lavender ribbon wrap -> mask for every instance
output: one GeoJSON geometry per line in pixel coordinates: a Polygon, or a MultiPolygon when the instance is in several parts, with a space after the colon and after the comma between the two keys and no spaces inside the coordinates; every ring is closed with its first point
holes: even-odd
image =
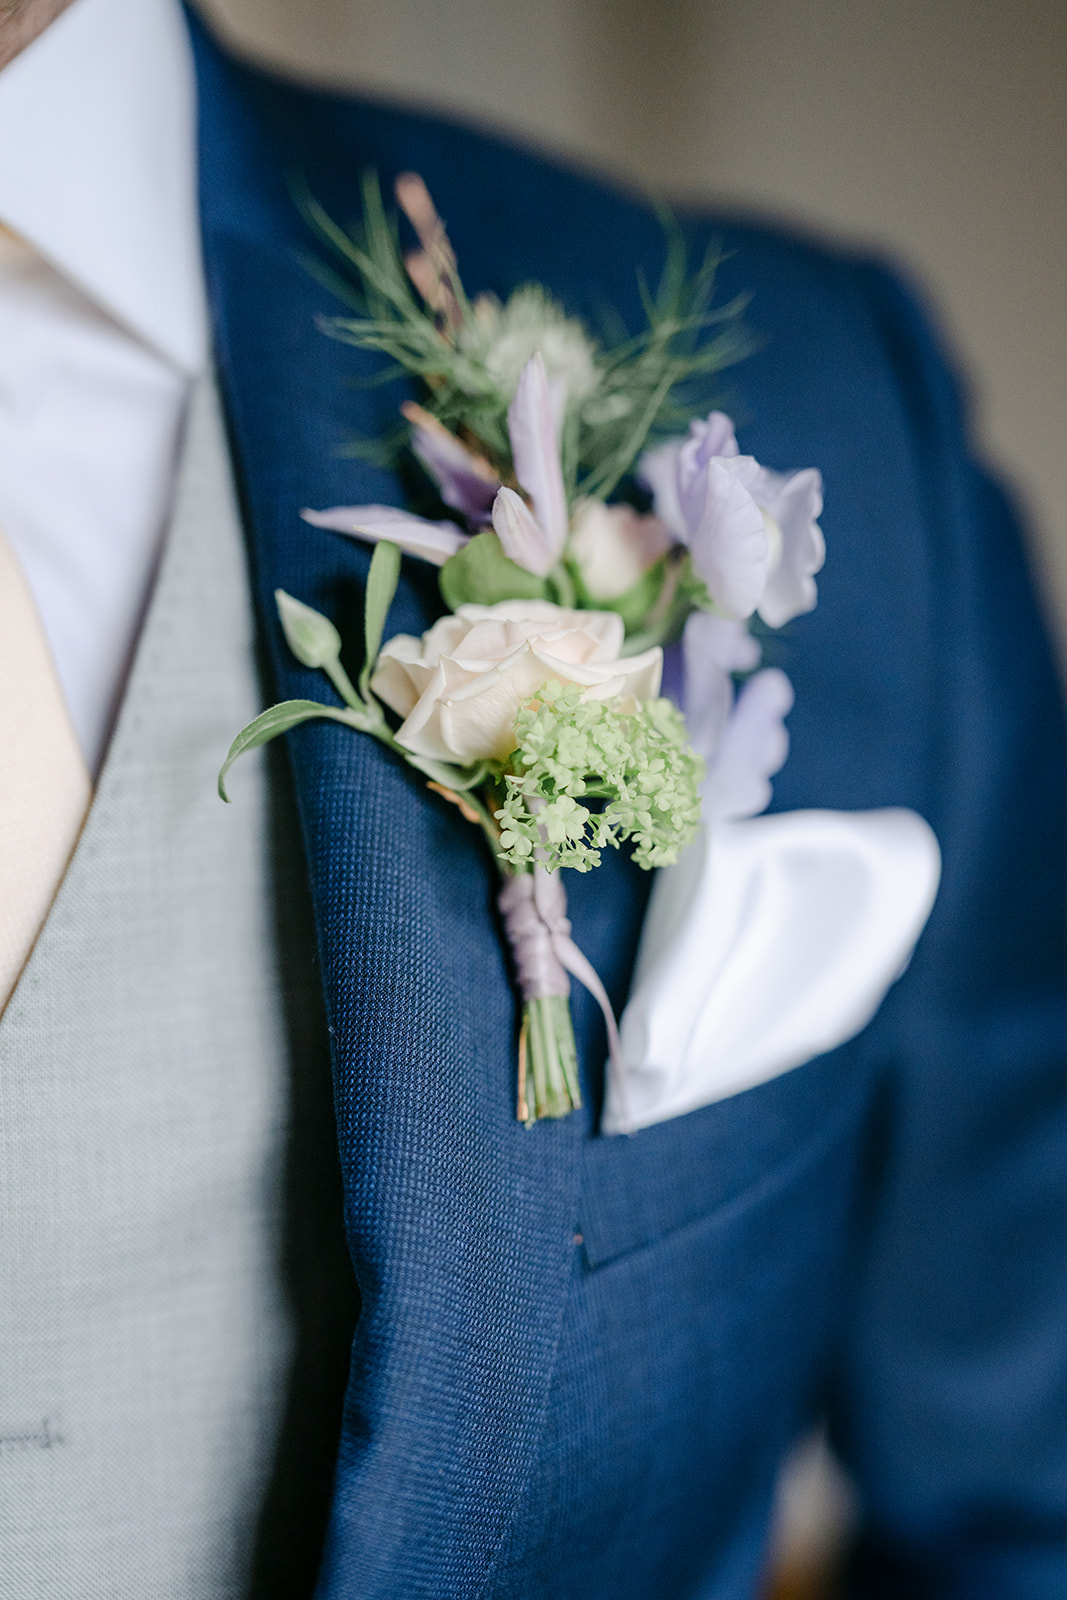
{"type": "Polygon", "coordinates": [[[620,1036],[611,1003],[597,972],[572,939],[562,875],[537,865],[531,872],[508,874],[498,898],[524,1001],[570,996],[569,974],[578,980],[597,1002],[604,1017],[608,1041],[609,1064],[616,1103],[623,1104],[620,1036]]]}

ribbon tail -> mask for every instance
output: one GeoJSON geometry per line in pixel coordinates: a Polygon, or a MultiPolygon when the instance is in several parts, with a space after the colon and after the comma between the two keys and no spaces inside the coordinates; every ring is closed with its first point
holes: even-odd
{"type": "Polygon", "coordinates": [[[562,967],[583,985],[600,1007],[607,1029],[609,1068],[613,1090],[618,1106],[620,1123],[625,1127],[629,1122],[626,1094],[624,1086],[621,1041],[617,1024],[609,997],[593,965],[569,936],[556,931],[552,937],[553,949],[562,967]]]}

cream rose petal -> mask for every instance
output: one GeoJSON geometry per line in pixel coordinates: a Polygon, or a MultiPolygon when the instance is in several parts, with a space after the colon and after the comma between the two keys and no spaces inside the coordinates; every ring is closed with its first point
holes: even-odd
{"type": "Polygon", "coordinates": [[[405,718],[413,709],[422,691],[416,687],[413,675],[406,664],[394,658],[381,658],[371,680],[371,689],[378,699],[399,715],[405,718]]]}
{"type": "Polygon", "coordinates": [[[440,719],[443,736],[459,761],[468,762],[489,757],[503,761],[515,748],[514,722],[520,706],[532,697],[546,680],[527,644],[506,662],[485,672],[475,681],[455,687],[442,701],[440,719]]]}
{"type": "MultiPolygon", "coordinates": [[[[384,703],[403,717],[408,716],[431,681],[440,650],[436,648],[426,651],[426,640],[410,635],[397,635],[382,648],[371,683],[372,690],[384,703]]],[[[448,640],[439,638],[438,646],[448,640]]]]}
{"type": "MultiPolygon", "coordinates": [[[[467,608],[460,608],[460,612],[442,617],[419,639],[415,640],[421,660],[435,661],[444,655],[451,655],[459,648],[470,633],[469,623],[460,614],[467,608]]],[[[384,648],[390,649],[391,643],[384,648]]],[[[405,639],[412,637],[405,635],[405,639]]]]}
{"type": "Polygon", "coordinates": [[[451,654],[473,668],[476,663],[496,664],[522,646],[532,637],[537,637],[543,628],[533,625],[523,625],[509,622],[485,621],[476,623],[455,647],[451,654]]]}
{"type": "Polygon", "coordinates": [[[658,647],[632,658],[614,661],[610,664],[569,662],[553,654],[548,647],[535,645],[530,648],[540,667],[540,682],[530,692],[535,693],[544,682],[555,679],[565,684],[569,682],[589,691],[585,698],[607,698],[614,693],[631,694],[640,699],[652,698],[658,693],[662,662],[662,652],[658,647]],[[607,683],[617,685],[607,695],[601,692],[607,683]]]}
{"type": "Polygon", "coordinates": [[[606,660],[614,661],[619,658],[617,650],[605,657],[600,641],[584,629],[577,630],[545,632],[537,635],[533,641],[539,649],[543,649],[565,663],[599,665],[606,660]]]}
{"type": "Polygon", "coordinates": [[[614,657],[621,650],[624,637],[624,626],[618,614],[610,611],[585,611],[561,607],[547,601],[535,600],[510,600],[491,606],[468,604],[459,607],[455,615],[472,623],[483,621],[541,624],[526,634],[563,631],[580,628],[597,638],[601,649],[614,657]]]}
{"type": "Polygon", "coordinates": [[[396,739],[415,754],[466,764],[484,758],[506,759],[515,747],[514,723],[518,710],[551,681],[579,686],[585,698],[643,700],[658,694],[663,656],[658,648],[632,658],[619,658],[624,636],[622,621],[616,614],[566,610],[544,602],[506,602],[494,607],[466,606],[435,624],[421,640],[404,634],[391,641],[382,652],[372,685],[385,703],[405,717],[396,739]]]}
{"type": "Polygon", "coordinates": [[[413,753],[449,762],[454,759],[452,752],[443,741],[440,732],[438,708],[440,695],[446,688],[444,668],[440,663],[433,670],[432,676],[425,690],[418,698],[396,734],[397,742],[413,753]]]}
{"type": "Polygon", "coordinates": [[[398,743],[415,753],[435,759],[464,764],[470,760],[479,759],[487,752],[479,750],[470,756],[449,741],[444,724],[444,709],[453,694],[461,691],[473,681],[482,682],[487,674],[470,675],[455,662],[444,659],[434,669],[432,679],[396,735],[398,743]]]}
{"type": "Polygon", "coordinates": [[[421,640],[409,635],[397,635],[380,652],[377,665],[371,680],[371,687],[375,695],[399,715],[406,716],[412,709],[424,687],[427,668],[423,660],[421,640]]]}

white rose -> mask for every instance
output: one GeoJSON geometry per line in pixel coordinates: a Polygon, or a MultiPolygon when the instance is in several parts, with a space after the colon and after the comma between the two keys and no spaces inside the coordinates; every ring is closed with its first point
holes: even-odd
{"type": "Polygon", "coordinates": [[[491,606],[465,605],[436,623],[422,638],[401,634],[383,646],[371,684],[376,696],[405,719],[397,734],[398,742],[415,754],[464,765],[486,758],[505,759],[515,748],[514,724],[517,713],[550,680],[581,686],[584,699],[609,699],[623,695],[642,701],[658,695],[663,655],[658,647],[633,657],[619,659],[624,637],[623,623],[617,613],[568,610],[543,601],[512,600],[491,606]]]}
{"type": "Polygon", "coordinates": [[[584,500],[576,507],[568,551],[576,562],[587,593],[592,600],[606,601],[618,598],[636,585],[654,563],[675,543],[662,521],[653,516],[642,516],[627,505],[607,505],[594,500],[584,500]]]}

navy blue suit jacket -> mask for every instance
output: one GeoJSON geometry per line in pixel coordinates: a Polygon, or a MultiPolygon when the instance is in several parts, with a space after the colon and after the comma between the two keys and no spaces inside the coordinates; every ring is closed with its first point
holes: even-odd
{"type": "MultiPolygon", "coordinates": [[[[856,1592],[970,1600],[1067,1596],[1067,866],[1063,828],[1067,746],[1057,686],[1011,509],[969,456],[958,391],[912,299],[879,265],[729,218],[690,217],[692,243],[724,237],[723,296],[746,290],[761,348],[734,376],[743,448],[778,469],[817,464],[825,474],[827,558],[818,607],[768,649],[796,685],[791,758],[776,782],[774,808],[912,806],[933,824],[945,857],[942,892],[908,973],[858,1040],[766,1085],[625,1139],[596,1130],[603,1031],[584,993],[574,999],[588,1110],[528,1131],[514,1120],[515,997],[493,908],[495,870],[479,838],[373,741],[323,722],[289,740],[328,1008],[348,1244],[361,1296],[318,1589],[321,1600],[740,1599],[756,1592],[777,1455],[810,1415],[827,1406],[864,1497],[869,1529],[856,1592]]],[[[470,287],[505,294],[519,281],[541,279],[575,312],[594,316],[605,300],[638,324],[637,269],[656,277],[664,249],[659,223],[637,199],[453,123],[288,87],[227,59],[194,22],[201,99],[204,238],[218,361],[247,517],[258,601],[277,697],[322,696],[325,684],[286,653],[271,603],[277,585],[335,617],[359,666],[364,549],[299,522],[300,507],[403,499],[400,484],[342,447],[393,426],[402,388],[359,386],[376,361],[322,336],[315,317],[339,308],[297,260],[310,241],[286,185],[295,170],[336,219],[358,215],[361,171],[420,171],[441,207],[470,287]]],[[[619,857],[569,887],[575,934],[622,1008],[649,881],[619,857]]],[[[432,571],[407,561],[389,628],[419,632],[441,608],[432,571]]]]}

